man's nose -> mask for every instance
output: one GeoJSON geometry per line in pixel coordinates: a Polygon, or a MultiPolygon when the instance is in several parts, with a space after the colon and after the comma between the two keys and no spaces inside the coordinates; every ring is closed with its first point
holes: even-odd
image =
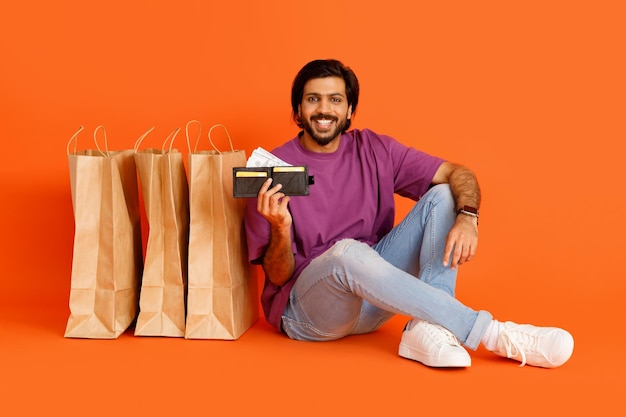
{"type": "Polygon", "coordinates": [[[329,113],[331,108],[330,103],[329,101],[325,99],[321,99],[319,102],[318,108],[318,112],[324,114],[329,113]]]}

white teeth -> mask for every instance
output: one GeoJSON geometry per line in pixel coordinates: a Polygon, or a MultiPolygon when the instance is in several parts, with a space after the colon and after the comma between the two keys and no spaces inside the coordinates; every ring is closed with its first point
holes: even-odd
{"type": "Polygon", "coordinates": [[[327,125],[331,123],[331,120],[322,120],[318,119],[317,122],[317,123],[325,125],[327,125]]]}

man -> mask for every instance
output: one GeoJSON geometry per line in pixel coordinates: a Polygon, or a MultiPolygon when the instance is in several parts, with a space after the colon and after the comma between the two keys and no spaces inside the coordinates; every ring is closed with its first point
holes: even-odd
{"type": "Polygon", "coordinates": [[[434,367],[469,367],[472,359],[462,345],[475,350],[481,342],[490,351],[534,366],[557,367],[566,362],[573,352],[573,337],[565,330],[495,321],[487,311],[471,309],[454,298],[457,270],[460,265],[471,260],[477,248],[480,190],[475,176],[469,169],[410,148],[389,137],[366,130],[348,130],[358,104],[359,84],[354,72],[337,60],[316,60],[305,65],[294,79],[291,99],[294,120],[302,130],[297,136],[271,152],[292,165],[307,165],[315,180],[308,196],[287,196],[281,192],[281,184],[263,183],[257,198],[247,201],[246,229],[250,261],[262,265],[266,278],[261,302],[268,322],[294,340],[325,341],[374,331],[396,313],[412,317],[402,334],[398,355],[434,367]],[[394,192],[417,202],[405,219],[394,227],[394,192]]]}

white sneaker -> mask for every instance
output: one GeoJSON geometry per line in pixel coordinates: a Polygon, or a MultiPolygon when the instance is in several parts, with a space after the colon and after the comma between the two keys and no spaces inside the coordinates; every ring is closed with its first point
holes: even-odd
{"type": "Polygon", "coordinates": [[[403,332],[399,349],[398,354],[402,357],[420,362],[431,367],[469,367],[471,364],[471,359],[468,353],[460,344],[457,338],[448,330],[443,327],[423,320],[414,319],[408,322],[403,332]]]}
{"type": "Polygon", "coordinates": [[[494,354],[520,361],[522,367],[526,364],[548,368],[553,368],[563,365],[571,356],[573,352],[574,342],[572,335],[563,329],[551,327],[538,327],[527,324],[522,325],[511,322],[500,323],[501,329],[494,354]]]}

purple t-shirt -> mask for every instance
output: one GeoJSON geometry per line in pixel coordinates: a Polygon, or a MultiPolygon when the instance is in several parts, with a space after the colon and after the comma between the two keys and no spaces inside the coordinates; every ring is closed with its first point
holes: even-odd
{"type": "MultiPolygon", "coordinates": [[[[303,148],[297,136],[271,152],[291,165],[306,165],[314,179],[309,196],[291,196],[289,207],[292,217],[292,241],[295,260],[295,270],[291,280],[279,287],[266,280],[261,299],[265,315],[269,323],[279,329],[282,315],[288,300],[290,291],[302,270],[315,258],[341,239],[350,238],[374,245],[393,228],[395,211],[394,192],[417,201],[427,191],[438,168],[443,160],[406,146],[387,136],[379,135],[369,130],[352,130],[342,135],[338,150],[332,153],[314,153],[303,148]]],[[[259,264],[270,239],[269,223],[256,211],[256,197],[248,200],[245,221],[249,258],[252,263],[259,264]]]]}

